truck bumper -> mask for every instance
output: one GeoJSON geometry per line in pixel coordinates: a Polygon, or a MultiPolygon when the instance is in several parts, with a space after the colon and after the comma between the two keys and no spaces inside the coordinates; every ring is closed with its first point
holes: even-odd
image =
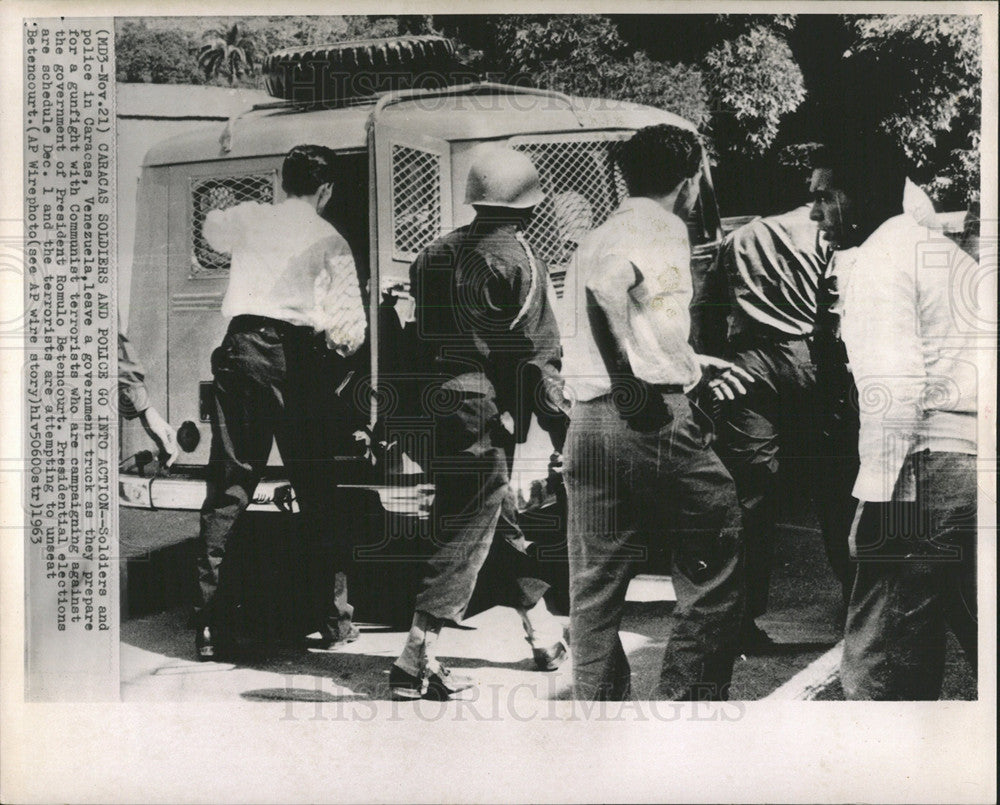
{"type": "MultiPolygon", "coordinates": [[[[145,477],[128,474],[119,474],[119,504],[123,507],[137,509],[199,511],[206,497],[207,483],[204,479],[193,477],[145,477]]],[[[422,519],[427,518],[433,497],[433,485],[421,484],[393,486],[365,484],[357,484],[340,487],[366,490],[378,493],[382,508],[388,513],[422,519]]],[[[290,483],[285,480],[264,480],[258,484],[248,511],[269,512],[298,512],[298,507],[290,483]]]]}

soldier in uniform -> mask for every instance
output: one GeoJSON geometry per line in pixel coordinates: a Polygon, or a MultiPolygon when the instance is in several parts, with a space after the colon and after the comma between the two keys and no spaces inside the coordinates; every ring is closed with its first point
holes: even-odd
{"type": "Polygon", "coordinates": [[[498,530],[502,533],[503,582],[495,592],[520,613],[537,667],[552,671],[564,660],[567,651],[558,622],[546,609],[543,597],[548,586],[531,545],[516,524],[516,510],[509,481],[515,444],[525,440],[533,413],[552,436],[555,449],[561,448],[566,419],[557,405],[561,397],[559,331],[549,302],[547,269],[536,257],[521,232],[544,195],[535,168],[527,156],[506,148],[484,145],[475,156],[468,179],[466,201],[476,209],[475,221],[440,238],[420,254],[410,270],[422,374],[433,377],[431,393],[424,396],[424,407],[434,420],[434,452],[430,467],[436,490],[431,514],[434,551],[428,560],[415,601],[415,612],[406,645],[390,671],[390,691],[395,698],[447,698],[475,684],[470,678],[449,673],[435,658],[435,642],[443,623],[461,621],[498,530]]]}
{"type": "Polygon", "coordinates": [[[176,429],[164,419],[155,407],[151,405],[148,392],[145,385],[145,370],[127,337],[119,331],[118,338],[118,373],[119,411],[122,417],[129,420],[138,418],[143,427],[162,449],[165,456],[165,466],[172,466],[180,453],[176,429]]]}

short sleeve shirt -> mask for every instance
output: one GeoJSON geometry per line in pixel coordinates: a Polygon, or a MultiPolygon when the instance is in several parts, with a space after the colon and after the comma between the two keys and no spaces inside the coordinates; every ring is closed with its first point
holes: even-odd
{"type": "Polygon", "coordinates": [[[627,356],[635,376],[651,384],[691,387],[700,379],[700,369],[690,342],[690,306],[693,293],[687,227],[682,220],[651,199],[635,197],[626,199],[607,221],[587,236],[580,245],[569,271],[563,300],[570,308],[564,312],[564,375],[569,396],[578,400],[593,399],[611,392],[611,381],[590,326],[588,306],[593,304],[587,292],[587,284],[600,270],[605,258],[613,255],[629,261],[638,272],[636,284],[628,291],[628,335],[625,343],[619,345],[627,356]]]}

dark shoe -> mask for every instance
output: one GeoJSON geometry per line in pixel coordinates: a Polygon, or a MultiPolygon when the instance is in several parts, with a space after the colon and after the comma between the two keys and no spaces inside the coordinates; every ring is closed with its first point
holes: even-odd
{"type": "Polygon", "coordinates": [[[454,674],[443,665],[439,665],[438,670],[430,674],[427,679],[427,688],[423,698],[439,701],[444,701],[461,692],[476,686],[476,680],[468,676],[454,674]]]}
{"type": "Polygon", "coordinates": [[[426,681],[405,671],[394,663],[390,668],[389,682],[390,694],[393,699],[414,700],[422,698],[426,688],[426,681]]]}
{"type": "Polygon", "coordinates": [[[743,627],[740,633],[740,652],[744,654],[764,654],[777,648],[778,644],[762,629],[752,622],[743,627]]]}
{"type": "Polygon", "coordinates": [[[446,701],[456,694],[473,687],[477,683],[472,678],[453,674],[441,664],[437,670],[422,678],[410,674],[398,666],[393,664],[390,670],[389,685],[392,698],[405,700],[426,699],[440,701],[446,701]]]}
{"type": "Polygon", "coordinates": [[[568,655],[568,649],[566,644],[562,639],[556,643],[546,648],[542,648],[532,647],[532,653],[535,664],[538,669],[542,671],[555,671],[563,664],[568,655]]]}
{"type": "Polygon", "coordinates": [[[327,651],[333,650],[358,640],[360,633],[359,628],[352,623],[346,632],[342,631],[338,634],[334,634],[332,630],[328,628],[324,628],[320,630],[320,637],[317,639],[307,639],[307,643],[308,647],[313,649],[327,651]]]}

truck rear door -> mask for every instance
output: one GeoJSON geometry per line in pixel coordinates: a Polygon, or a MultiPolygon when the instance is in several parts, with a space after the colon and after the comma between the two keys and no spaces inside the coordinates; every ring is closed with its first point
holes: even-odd
{"type": "MultiPolygon", "coordinates": [[[[195,452],[183,456],[183,464],[190,465],[207,465],[210,444],[209,403],[211,399],[211,353],[221,342],[227,325],[220,312],[227,284],[230,261],[229,256],[213,251],[204,240],[202,229],[206,214],[212,209],[250,201],[273,203],[280,196],[279,164],[273,157],[234,161],[176,165],[170,169],[169,216],[169,253],[167,358],[168,418],[173,422],[194,421],[201,432],[201,440],[195,452]]],[[[273,449],[269,464],[280,464],[280,456],[273,449]]]]}

